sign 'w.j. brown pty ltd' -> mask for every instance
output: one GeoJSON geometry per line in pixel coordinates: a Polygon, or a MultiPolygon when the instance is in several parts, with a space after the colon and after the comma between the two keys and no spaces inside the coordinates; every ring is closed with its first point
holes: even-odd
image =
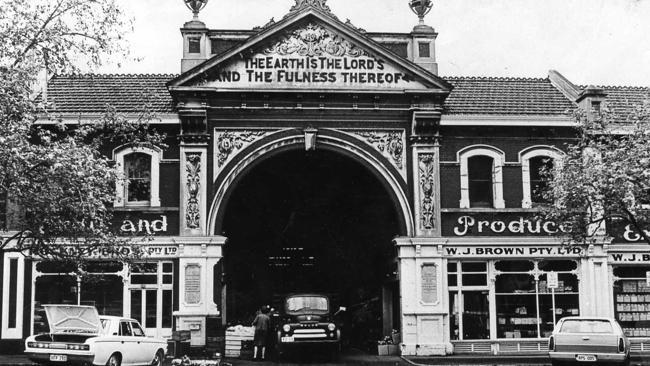
{"type": "Polygon", "coordinates": [[[348,87],[357,89],[372,88],[391,88],[414,89],[423,87],[420,83],[416,82],[412,76],[376,56],[370,54],[365,50],[353,44],[341,36],[320,25],[311,23],[286,34],[282,37],[248,52],[243,52],[241,57],[236,56],[220,64],[211,76],[199,86],[222,88],[281,88],[285,87],[298,88],[331,88],[348,87]]]}

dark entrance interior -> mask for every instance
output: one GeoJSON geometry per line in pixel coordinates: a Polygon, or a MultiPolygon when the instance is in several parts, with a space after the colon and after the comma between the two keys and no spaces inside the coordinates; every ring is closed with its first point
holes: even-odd
{"type": "Polygon", "coordinates": [[[249,325],[257,309],[264,304],[279,306],[280,295],[298,292],[315,292],[331,294],[334,307],[346,306],[347,337],[353,346],[369,346],[394,328],[399,329],[399,292],[396,276],[396,251],[391,239],[403,234],[397,214],[398,210],[388,190],[369,169],[348,156],[327,150],[306,151],[295,149],[276,154],[250,169],[236,185],[224,211],[223,234],[229,238],[224,250],[225,318],[227,323],[249,325]]]}

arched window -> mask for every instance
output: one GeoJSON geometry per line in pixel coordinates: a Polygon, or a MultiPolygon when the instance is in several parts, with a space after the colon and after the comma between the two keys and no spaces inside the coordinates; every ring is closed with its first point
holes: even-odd
{"type": "Polygon", "coordinates": [[[138,152],[134,152],[124,156],[124,174],[126,179],[124,196],[126,197],[126,204],[139,203],[149,203],[151,195],[151,156],[147,154],[138,152]]]}
{"type": "Polygon", "coordinates": [[[159,166],[162,159],[162,152],[158,149],[139,147],[133,148],[127,147],[114,151],[114,158],[118,166],[121,167],[124,180],[119,180],[116,184],[116,199],[114,205],[116,207],[133,206],[145,206],[160,207],[159,190],[159,166]]]}
{"type": "Polygon", "coordinates": [[[529,159],[530,173],[530,185],[531,201],[533,205],[538,204],[544,204],[549,202],[544,196],[544,192],[548,186],[547,176],[543,173],[552,171],[554,163],[553,162],[553,158],[545,156],[537,156],[529,159]]]}
{"type": "Polygon", "coordinates": [[[504,208],[505,204],[503,197],[503,176],[502,171],[505,160],[503,152],[490,146],[478,145],[480,146],[471,146],[460,151],[458,155],[460,163],[461,177],[461,193],[460,208],[466,208],[481,207],[504,208]]]}
{"type": "Polygon", "coordinates": [[[493,207],[493,179],[494,159],[488,156],[479,155],[468,158],[468,178],[470,207],[493,207]]]}
{"type": "Polygon", "coordinates": [[[549,146],[536,146],[520,152],[520,158],[522,165],[522,177],[523,191],[522,208],[530,208],[537,205],[550,203],[543,196],[543,192],[547,189],[548,185],[547,178],[541,173],[545,170],[549,171],[553,169],[555,165],[561,163],[562,155],[561,151],[549,146]]]}

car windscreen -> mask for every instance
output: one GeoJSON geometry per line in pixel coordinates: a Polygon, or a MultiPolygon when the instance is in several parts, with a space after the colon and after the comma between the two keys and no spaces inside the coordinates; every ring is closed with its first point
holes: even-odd
{"type": "Polygon", "coordinates": [[[285,309],[288,314],[313,313],[327,313],[329,309],[328,299],[326,297],[318,296],[297,296],[295,297],[291,297],[286,300],[285,309]]]}
{"type": "Polygon", "coordinates": [[[611,322],[607,320],[583,319],[573,319],[569,320],[565,320],[561,327],[560,332],[563,333],[613,333],[614,331],[611,322]]]}

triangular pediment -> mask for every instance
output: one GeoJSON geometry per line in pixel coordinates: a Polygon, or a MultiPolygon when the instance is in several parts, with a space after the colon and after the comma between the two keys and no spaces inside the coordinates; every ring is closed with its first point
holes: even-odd
{"type": "Polygon", "coordinates": [[[181,75],[169,83],[170,89],[233,90],[376,90],[396,91],[419,90],[450,90],[451,86],[447,82],[415,64],[398,56],[372,40],[354,27],[316,9],[307,8],[269,26],[247,40],[243,44],[210,59],[181,75]]]}

